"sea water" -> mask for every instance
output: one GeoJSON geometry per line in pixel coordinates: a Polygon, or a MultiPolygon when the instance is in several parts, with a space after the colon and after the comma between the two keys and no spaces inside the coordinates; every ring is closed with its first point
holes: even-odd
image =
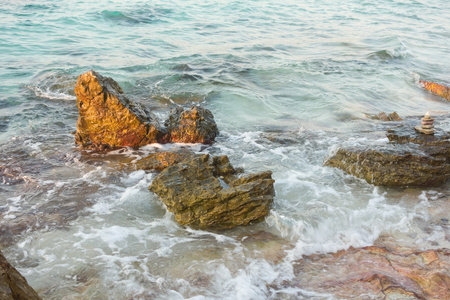
{"type": "MultiPolygon", "coordinates": [[[[436,114],[449,113],[449,103],[422,90],[418,79],[450,84],[450,8],[445,0],[427,1],[422,0],[338,1],[319,0],[291,1],[191,1],[171,0],[161,1],[77,0],[0,1],[0,166],[10,174],[0,184],[1,247],[5,255],[44,299],[277,299],[283,296],[298,299],[334,299],[333,295],[316,293],[313,289],[283,288],[283,283],[294,281],[293,264],[305,255],[371,245],[381,236],[393,236],[402,244],[424,249],[450,246],[448,228],[433,219],[432,211],[448,222],[449,206],[433,207],[433,202],[448,196],[448,185],[438,189],[390,189],[375,187],[340,170],[323,166],[323,160],[340,145],[385,144],[386,123],[367,119],[366,114],[395,111],[402,117],[420,118],[427,111],[436,114]],[[225,231],[202,231],[178,225],[157,197],[147,190],[156,174],[122,167],[150,153],[183,146],[189,147],[196,152],[228,155],[233,165],[249,172],[272,170],[275,181],[276,197],[270,214],[262,223],[225,231]],[[163,120],[175,106],[201,105],[212,111],[221,133],[213,146],[191,145],[148,145],[138,150],[123,149],[107,153],[82,152],[73,142],[78,114],[74,87],[78,76],[91,68],[118,81],[129,98],[148,106],[163,120]]],[[[450,124],[444,121],[436,127],[449,131],[450,124]]]]}

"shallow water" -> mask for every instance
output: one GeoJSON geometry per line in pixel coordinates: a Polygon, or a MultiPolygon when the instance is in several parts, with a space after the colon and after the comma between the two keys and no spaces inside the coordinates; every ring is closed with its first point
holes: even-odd
{"type": "MultiPolygon", "coordinates": [[[[449,84],[450,10],[445,1],[349,1],[338,3],[327,1],[151,1],[0,1],[0,165],[9,169],[0,186],[1,244],[3,253],[21,272],[44,299],[275,299],[288,295],[301,299],[331,299],[335,296],[299,289],[283,290],[283,282],[293,280],[293,263],[304,255],[370,245],[381,236],[393,236],[399,243],[423,249],[449,247],[448,207],[439,203],[448,197],[448,185],[438,189],[390,189],[374,187],[339,170],[321,166],[324,158],[341,144],[385,143],[386,123],[368,120],[364,115],[395,111],[401,116],[420,117],[427,111],[437,114],[448,113],[449,103],[422,90],[418,84],[419,79],[449,84]],[[221,133],[214,146],[189,145],[194,151],[229,155],[231,163],[250,172],[272,169],[277,195],[272,211],[263,223],[221,232],[206,232],[178,226],[157,198],[147,190],[155,174],[139,171],[127,171],[120,166],[159,149],[182,145],[149,145],[139,150],[125,149],[106,154],[82,152],[75,146],[73,133],[78,115],[73,89],[78,75],[92,69],[117,80],[130,98],[152,108],[160,118],[165,118],[172,107],[199,103],[212,111],[221,133]]],[[[449,121],[435,125],[442,130],[450,130],[449,121]]]]}

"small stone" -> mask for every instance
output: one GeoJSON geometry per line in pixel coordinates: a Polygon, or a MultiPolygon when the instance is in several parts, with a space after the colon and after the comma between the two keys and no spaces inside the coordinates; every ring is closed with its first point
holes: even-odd
{"type": "Polygon", "coordinates": [[[435,127],[432,125],[422,125],[421,128],[424,129],[432,129],[435,127]]]}
{"type": "Polygon", "coordinates": [[[435,130],[433,129],[425,129],[419,126],[416,126],[415,129],[416,130],[421,133],[426,134],[434,134],[435,132],[435,130]]]}

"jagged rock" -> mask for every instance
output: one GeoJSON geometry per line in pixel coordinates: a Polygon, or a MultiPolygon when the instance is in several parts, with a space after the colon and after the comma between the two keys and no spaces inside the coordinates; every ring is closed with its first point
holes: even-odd
{"type": "Polygon", "coordinates": [[[306,256],[294,264],[294,273],[297,279],[290,283],[286,283],[285,289],[291,284],[298,287],[334,295],[339,298],[348,299],[367,299],[361,295],[365,295],[369,299],[448,299],[450,292],[450,251],[446,249],[420,251],[404,248],[390,248],[375,246],[344,250],[337,253],[306,256]]]}
{"type": "Polygon", "coordinates": [[[192,151],[182,148],[174,151],[160,152],[153,153],[144,158],[137,161],[133,166],[137,170],[148,170],[161,171],[167,167],[172,166],[181,162],[189,158],[191,158],[195,155],[192,151]]]}
{"type": "Polygon", "coordinates": [[[196,106],[192,106],[189,110],[184,111],[182,108],[178,107],[172,111],[168,119],[165,123],[170,133],[170,139],[172,142],[187,143],[195,143],[212,144],[219,133],[217,126],[214,120],[214,117],[210,111],[204,108],[196,106]]]}
{"type": "Polygon", "coordinates": [[[0,251],[0,299],[5,300],[36,300],[41,299],[38,295],[28,284],[25,278],[13,267],[9,263],[0,251]]]}
{"type": "Polygon", "coordinates": [[[382,112],[377,115],[373,115],[367,114],[365,115],[371,119],[375,120],[390,121],[401,121],[402,119],[396,112],[392,112],[392,113],[388,115],[384,112],[382,112]]]}
{"type": "Polygon", "coordinates": [[[161,126],[157,118],[146,108],[136,103],[131,102],[125,95],[119,84],[112,79],[101,75],[94,71],[89,71],[79,76],[75,89],[75,93],[77,97],[77,106],[79,110],[79,115],[75,137],[76,142],[84,148],[93,149],[99,149],[121,147],[137,147],[152,143],[166,143],[171,142],[212,144],[218,132],[217,126],[211,112],[204,108],[195,106],[186,111],[179,107],[172,111],[166,123],[167,129],[161,126]]]}
{"type": "Polygon", "coordinates": [[[75,93],[77,97],[77,106],[79,110],[79,116],[77,124],[76,142],[86,148],[115,147],[127,146],[132,147],[137,147],[151,143],[161,142],[165,142],[166,133],[159,124],[155,116],[145,108],[127,99],[118,83],[111,78],[105,77],[94,71],[89,71],[79,76],[75,89],[75,93]]]}
{"type": "Polygon", "coordinates": [[[221,229],[230,228],[240,225],[245,225],[251,222],[261,221],[268,213],[274,197],[274,181],[271,177],[270,171],[247,175],[240,177],[235,176],[236,170],[230,163],[227,156],[212,157],[207,154],[197,155],[193,158],[167,168],[160,173],[153,181],[149,189],[160,197],[167,207],[175,216],[176,221],[182,225],[188,225],[197,228],[210,228],[221,229]]]}
{"type": "Polygon", "coordinates": [[[446,132],[440,130],[433,135],[425,135],[415,132],[414,125],[409,122],[388,130],[387,136],[391,143],[380,146],[373,146],[369,145],[365,146],[340,148],[324,160],[324,165],[335,167],[339,168],[374,185],[393,186],[412,186],[433,187],[445,184],[450,176],[450,135],[446,132]]]}
{"type": "Polygon", "coordinates": [[[424,88],[433,93],[449,101],[450,101],[450,87],[447,87],[443,85],[438,84],[431,82],[424,81],[420,81],[420,82],[424,88]]]}

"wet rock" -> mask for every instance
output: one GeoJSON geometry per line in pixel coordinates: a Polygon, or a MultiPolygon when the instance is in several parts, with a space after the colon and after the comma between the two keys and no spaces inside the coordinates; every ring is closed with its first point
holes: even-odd
{"type": "Polygon", "coordinates": [[[296,279],[294,286],[320,292],[331,293],[338,297],[354,299],[355,295],[367,295],[367,299],[447,299],[450,294],[450,251],[446,249],[419,251],[406,248],[390,248],[375,246],[344,250],[334,254],[312,255],[305,257],[294,264],[296,279]]]}
{"type": "Polygon", "coordinates": [[[420,82],[424,88],[433,93],[449,101],[450,101],[450,87],[449,87],[431,82],[424,81],[420,81],[420,82]]]}
{"type": "Polygon", "coordinates": [[[324,165],[335,167],[339,168],[374,185],[393,186],[410,186],[435,187],[446,183],[450,175],[450,135],[446,132],[442,130],[437,131],[434,135],[426,135],[416,132],[414,128],[414,122],[412,121],[387,130],[387,136],[390,142],[389,144],[379,146],[366,145],[355,147],[338,148],[335,152],[325,159],[324,165]]]}
{"type": "Polygon", "coordinates": [[[79,114],[75,139],[83,148],[99,150],[120,147],[137,147],[152,143],[166,143],[171,142],[212,144],[218,132],[217,126],[211,112],[204,108],[195,106],[185,111],[180,107],[174,109],[166,122],[167,129],[159,124],[159,120],[146,108],[129,100],[125,95],[119,84],[112,79],[101,75],[94,71],[89,71],[79,76],[75,89],[79,114]]]}
{"type": "Polygon", "coordinates": [[[165,123],[170,133],[170,139],[172,142],[187,143],[195,143],[212,144],[219,133],[217,126],[214,120],[214,117],[210,111],[204,108],[196,106],[191,106],[189,110],[184,111],[182,108],[178,107],[172,111],[168,119],[165,123]]]}
{"type": "Polygon", "coordinates": [[[85,148],[118,147],[126,146],[131,147],[137,147],[152,143],[161,142],[165,141],[166,132],[160,126],[155,116],[145,108],[127,99],[118,83],[110,78],[102,76],[94,71],[89,71],[79,76],[75,89],[75,93],[77,97],[77,106],[79,110],[79,118],[77,123],[76,142],[85,148]]]}
{"type": "Polygon", "coordinates": [[[184,148],[181,148],[174,151],[159,152],[153,153],[144,158],[141,159],[131,166],[137,170],[148,170],[161,171],[167,167],[172,166],[181,162],[189,158],[192,158],[195,154],[191,151],[184,148]]]}
{"type": "Polygon", "coordinates": [[[395,150],[378,147],[373,149],[345,148],[347,149],[340,148],[330,157],[326,159],[324,165],[339,168],[357,177],[364,179],[369,183],[376,185],[389,186],[414,186],[433,187],[441,185],[445,183],[449,177],[450,171],[450,165],[447,160],[440,157],[435,157],[418,152],[416,153],[398,148],[395,150]]]}
{"type": "Polygon", "coordinates": [[[374,120],[391,121],[401,121],[402,119],[396,112],[392,112],[392,113],[388,115],[384,112],[382,112],[377,115],[374,115],[366,114],[367,117],[374,120]]]}
{"type": "Polygon", "coordinates": [[[235,175],[236,171],[226,156],[211,157],[208,153],[203,155],[197,155],[193,158],[167,168],[160,173],[153,181],[149,189],[160,197],[170,212],[174,213],[176,221],[182,225],[188,225],[197,228],[206,228],[225,229],[260,221],[268,214],[274,195],[274,181],[271,177],[270,171],[247,175],[239,177],[235,175]]]}
{"type": "Polygon", "coordinates": [[[26,176],[22,176],[22,170],[18,167],[14,167],[2,165],[0,165],[0,184],[13,185],[22,183],[32,180],[26,176]]]}
{"type": "Polygon", "coordinates": [[[1,252],[0,253],[0,299],[5,300],[34,300],[41,299],[38,295],[28,284],[26,280],[15,268],[11,266],[1,252]]]}

